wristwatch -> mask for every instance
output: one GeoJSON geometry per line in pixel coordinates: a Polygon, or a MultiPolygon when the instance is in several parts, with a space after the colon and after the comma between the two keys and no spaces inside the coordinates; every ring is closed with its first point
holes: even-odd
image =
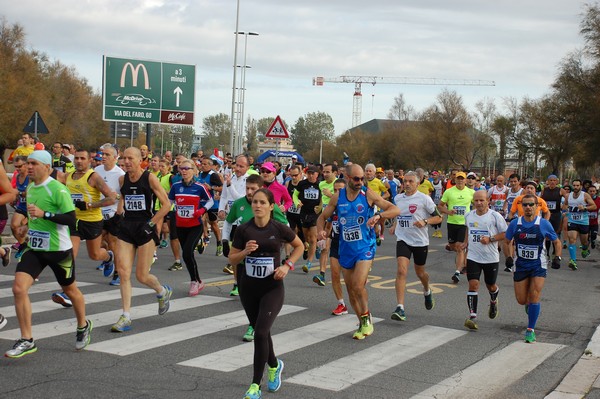
{"type": "Polygon", "coordinates": [[[154,227],[155,225],[155,224],[151,219],[148,223],[148,224],[150,227],[154,227]]]}
{"type": "Polygon", "coordinates": [[[46,211],[45,213],[44,211],[44,215],[43,218],[45,219],[49,219],[52,215],[51,213],[46,211]]]}

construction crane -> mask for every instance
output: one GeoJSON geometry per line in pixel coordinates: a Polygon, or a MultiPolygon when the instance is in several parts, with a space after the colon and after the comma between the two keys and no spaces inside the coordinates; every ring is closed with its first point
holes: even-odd
{"type": "Polygon", "coordinates": [[[379,84],[393,84],[416,85],[438,85],[451,86],[455,85],[470,86],[495,86],[495,82],[487,80],[467,80],[428,78],[389,77],[369,76],[341,76],[332,78],[318,77],[313,78],[313,85],[319,86],[323,86],[325,82],[334,83],[354,83],[355,88],[353,98],[352,127],[358,126],[361,122],[362,106],[362,84],[367,83],[372,85],[379,84]]]}

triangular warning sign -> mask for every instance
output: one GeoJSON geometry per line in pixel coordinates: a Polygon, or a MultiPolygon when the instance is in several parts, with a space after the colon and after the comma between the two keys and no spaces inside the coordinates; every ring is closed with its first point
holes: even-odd
{"type": "Polygon", "coordinates": [[[268,130],[265,135],[266,138],[289,138],[289,134],[285,127],[285,126],[281,119],[279,115],[278,115],[268,130]]]}
{"type": "Polygon", "coordinates": [[[42,119],[40,114],[36,110],[23,129],[23,132],[27,133],[36,134],[34,133],[41,134],[48,134],[49,130],[42,119]]]}

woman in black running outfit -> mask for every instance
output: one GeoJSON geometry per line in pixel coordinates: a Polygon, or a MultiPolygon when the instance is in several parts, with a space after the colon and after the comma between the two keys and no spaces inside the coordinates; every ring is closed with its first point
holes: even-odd
{"type": "Polygon", "coordinates": [[[252,384],[243,398],[253,399],[261,397],[260,384],[266,363],[268,363],[269,371],[268,391],[273,392],[278,390],[281,384],[281,373],[283,369],[283,362],[275,357],[270,330],[283,305],[284,297],[283,279],[289,271],[294,269],[294,263],[303,253],[303,243],[290,228],[272,219],[272,212],[275,205],[273,194],[267,189],[262,188],[255,193],[252,200],[253,219],[242,225],[238,226],[229,256],[229,263],[238,267],[237,274],[241,302],[251,325],[255,325],[254,354],[254,372],[252,384]],[[280,261],[280,253],[282,242],[291,243],[293,250],[289,259],[281,266],[280,261]]]}

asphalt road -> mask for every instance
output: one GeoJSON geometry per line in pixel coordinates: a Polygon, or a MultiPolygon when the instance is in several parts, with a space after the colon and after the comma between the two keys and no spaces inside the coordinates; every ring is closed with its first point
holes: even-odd
{"type": "MultiPolygon", "coordinates": [[[[358,320],[354,315],[336,317],[330,314],[336,303],[330,285],[321,288],[312,282],[317,266],[307,275],[298,268],[286,278],[286,306],[272,329],[276,352],[285,363],[282,389],[276,393],[266,393],[266,373],[263,382],[263,398],[385,398],[444,397],[542,398],[556,386],[580,356],[600,320],[599,293],[600,254],[596,249],[590,258],[579,261],[579,270],[574,272],[567,268],[565,259],[561,270],[550,270],[542,297],[542,310],[536,331],[538,342],[530,345],[522,343],[527,320],[524,310],[514,299],[511,274],[499,271],[499,317],[493,321],[487,318],[488,293],[480,289],[479,331],[468,331],[462,326],[468,314],[466,302],[467,285],[464,276],[458,284],[451,283],[454,256],[444,250],[445,239],[432,238],[428,263],[436,304],[430,312],[424,308],[420,284],[411,267],[405,307],[408,319],[403,322],[391,320],[390,316],[395,307],[394,281],[396,265],[394,238],[387,235],[377,255],[368,283],[371,312],[376,319],[374,335],[360,342],[350,338],[358,320]]],[[[212,242],[205,254],[196,257],[207,286],[197,298],[187,298],[188,276],[186,271],[169,272],[172,257],[170,249],[159,249],[159,259],[152,269],[162,282],[175,288],[172,310],[163,316],[157,316],[155,295],[140,289],[133,299],[133,329],[125,334],[111,333],[110,326],[120,315],[119,288],[111,287],[82,249],[77,265],[77,278],[86,297],[88,317],[95,321],[91,346],[81,352],[74,351],[75,329],[72,310],[62,308],[50,301],[50,294],[57,288],[52,272],[45,270],[31,295],[34,312],[33,322],[38,352],[19,359],[0,358],[0,398],[58,397],[63,398],[95,397],[150,398],[242,398],[252,379],[252,344],[241,341],[247,322],[238,299],[229,296],[232,278],[221,272],[226,258],[214,256],[216,246],[212,242]]],[[[1,351],[8,350],[19,336],[10,287],[15,261],[0,271],[0,312],[8,317],[8,324],[0,333],[1,351]]]]}

